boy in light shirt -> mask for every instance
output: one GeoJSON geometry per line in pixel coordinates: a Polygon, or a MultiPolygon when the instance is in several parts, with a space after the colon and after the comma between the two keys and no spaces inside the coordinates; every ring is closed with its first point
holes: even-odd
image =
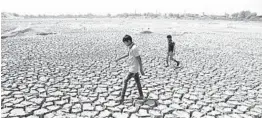
{"type": "Polygon", "coordinates": [[[144,98],[141,85],[139,76],[139,72],[142,74],[140,75],[144,75],[144,73],[141,58],[140,56],[138,47],[133,43],[132,38],[131,36],[127,35],[126,34],[123,38],[123,42],[128,48],[129,49],[128,54],[116,60],[116,62],[124,58],[128,57],[129,65],[129,72],[126,78],[124,79],[123,84],[123,88],[121,93],[121,97],[118,101],[118,102],[123,103],[127,86],[128,81],[132,78],[134,78],[137,85],[138,91],[140,96],[139,99],[143,99],[144,98]]]}

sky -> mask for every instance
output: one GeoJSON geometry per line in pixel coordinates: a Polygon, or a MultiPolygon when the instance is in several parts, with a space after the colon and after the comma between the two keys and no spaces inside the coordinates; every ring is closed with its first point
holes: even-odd
{"type": "Polygon", "coordinates": [[[23,15],[27,14],[31,14],[35,15],[40,14],[56,15],[61,14],[83,14],[90,13],[102,15],[105,15],[109,13],[113,15],[120,13],[144,13],[148,12],[159,13],[195,13],[202,14],[203,11],[206,14],[222,15],[226,13],[230,14],[244,10],[249,10],[252,12],[256,12],[258,15],[262,15],[262,0],[1,0],[1,12],[10,12],[17,13],[23,15]]]}

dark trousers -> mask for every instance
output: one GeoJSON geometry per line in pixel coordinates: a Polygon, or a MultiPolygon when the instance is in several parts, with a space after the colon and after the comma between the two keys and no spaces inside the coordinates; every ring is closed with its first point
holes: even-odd
{"type": "Polygon", "coordinates": [[[139,74],[137,73],[129,73],[127,77],[124,79],[123,83],[123,87],[121,95],[121,97],[124,101],[125,93],[127,88],[127,84],[129,80],[133,77],[134,78],[137,85],[138,90],[139,92],[139,94],[142,98],[143,94],[142,89],[140,81],[139,74]]]}

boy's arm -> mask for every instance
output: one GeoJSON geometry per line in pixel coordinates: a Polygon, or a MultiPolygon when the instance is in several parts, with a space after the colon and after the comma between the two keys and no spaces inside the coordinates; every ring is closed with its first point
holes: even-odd
{"type": "Polygon", "coordinates": [[[167,43],[167,52],[169,52],[169,43],[167,43]]]}
{"type": "Polygon", "coordinates": [[[129,54],[125,55],[117,59],[116,61],[118,61],[129,56],[127,55],[129,54]]]}
{"type": "Polygon", "coordinates": [[[175,47],[176,49],[175,41],[174,44],[173,52],[175,52],[175,47]]]}
{"type": "Polygon", "coordinates": [[[142,63],[141,58],[142,57],[138,56],[136,58],[139,64],[140,68],[141,75],[145,75],[144,70],[143,72],[143,67],[142,63]]]}

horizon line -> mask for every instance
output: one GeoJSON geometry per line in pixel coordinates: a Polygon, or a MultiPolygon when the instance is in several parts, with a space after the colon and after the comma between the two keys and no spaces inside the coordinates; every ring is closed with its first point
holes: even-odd
{"type": "MultiPolygon", "coordinates": [[[[262,14],[257,13],[258,12],[253,12],[249,10],[242,10],[237,12],[231,13],[224,12],[223,14],[215,14],[203,12],[199,13],[185,12],[184,10],[184,13],[178,12],[163,12],[159,11],[153,12],[136,12],[138,11],[132,12],[123,12],[114,14],[114,15],[125,14],[144,14],[148,13],[159,14],[194,14],[203,15],[201,14],[208,15],[217,15],[219,16],[227,14],[231,15],[235,13],[239,13],[243,11],[250,11],[252,13],[256,13],[257,15],[258,16],[262,15],[262,14]]],[[[88,14],[100,16],[109,15],[107,14],[113,15],[113,13],[106,13],[106,12],[102,14],[89,12],[83,13],[59,13],[55,14],[45,13],[40,13],[36,14],[28,13],[22,14],[18,12],[1,11],[1,15],[3,13],[9,13],[21,15],[21,16],[30,15],[36,16],[37,15],[47,15],[51,16],[66,15],[88,15],[88,14]]]]}

